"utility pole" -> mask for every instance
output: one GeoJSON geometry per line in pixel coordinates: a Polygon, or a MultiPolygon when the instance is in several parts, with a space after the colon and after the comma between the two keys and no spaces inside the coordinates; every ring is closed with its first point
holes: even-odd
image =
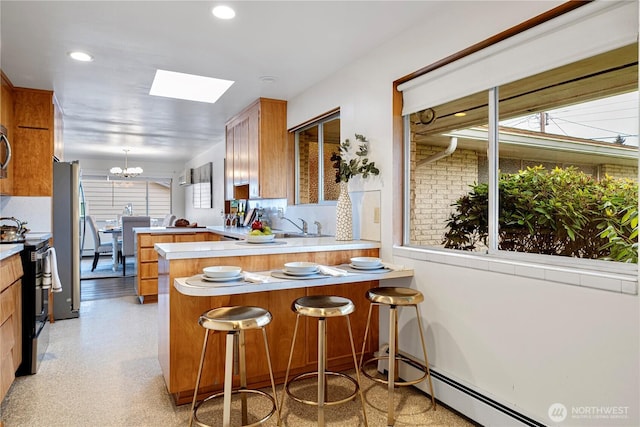
{"type": "Polygon", "coordinates": [[[544,112],[540,112],[539,114],[540,132],[545,133],[546,131],[546,126],[548,123],[548,113],[544,112]]]}

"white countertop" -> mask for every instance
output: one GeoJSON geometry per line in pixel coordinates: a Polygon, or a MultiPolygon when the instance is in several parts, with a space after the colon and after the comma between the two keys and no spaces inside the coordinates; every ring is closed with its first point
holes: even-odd
{"type": "Polygon", "coordinates": [[[133,229],[135,233],[143,233],[166,234],[178,234],[182,233],[205,232],[210,232],[210,230],[205,227],[134,227],[133,229]]]}
{"type": "Polygon", "coordinates": [[[263,276],[267,281],[263,283],[248,283],[244,281],[215,283],[207,282],[198,279],[197,276],[178,278],[174,279],[174,286],[181,294],[192,296],[219,296],[248,293],[271,291],[341,284],[363,282],[374,280],[383,280],[414,277],[414,269],[405,269],[400,266],[393,266],[394,270],[383,273],[348,273],[344,276],[327,276],[311,279],[282,279],[271,276],[271,271],[257,272],[251,274],[263,276]]]}
{"type": "Polygon", "coordinates": [[[234,238],[242,239],[246,238],[249,231],[249,227],[236,227],[214,226],[207,226],[206,228],[210,231],[220,235],[226,236],[234,238]]]}
{"type": "Polygon", "coordinates": [[[295,238],[275,239],[274,243],[253,244],[239,241],[196,242],[174,243],[155,243],[155,249],[161,257],[169,260],[176,259],[204,258],[274,254],[309,252],[320,252],[340,250],[376,249],[381,247],[380,241],[336,241],[334,237],[310,237],[308,238],[295,238]]]}
{"type": "Polygon", "coordinates": [[[3,260],[15,254],[19,253],[23,250],[24,246],[20,243],[21,244],[0,244],[0,260],[3,260]]]}

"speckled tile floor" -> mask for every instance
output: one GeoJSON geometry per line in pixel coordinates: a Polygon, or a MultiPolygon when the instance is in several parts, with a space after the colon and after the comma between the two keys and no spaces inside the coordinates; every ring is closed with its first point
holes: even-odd
{"type": "MultiPolygon", "coordinates": [[[[133,296],[118,298],[82,302],[80,319],[58,321],[50,325],[50,342],[46,357],[36,375],[17,378],[2,403],[0,417],[6,427],[47,426],[187,426],[189,417],[189,405],[175,406],[166,391],[157,356],[156,316],[158,307],[154,304],[139,305],[133,296]]],[[[396,426],[469,426],[474,425],[441,406],[432,412],[429,398],[410,387],[403,387],[396,394],[397,412],[396,426]]],[[[362,380],[369,426],[386,426],[386,391],[384,387],[369,380],[362,380]]],[[[327,426],[363,426],[360,400],[355,400],[326,410],[327,426]]],[[[303,427],[316,425],[316,409],[296,402],[287,397],[283,410],[283,426],[303,427]]],[[[261,400],[248,407],[257,417],[265,406],[261,400]]],[[[207,407],[201,415],[217,411],[216,407],[207,407]]],[[[275,416],[264,425],[276,426],[275,416]]]]}

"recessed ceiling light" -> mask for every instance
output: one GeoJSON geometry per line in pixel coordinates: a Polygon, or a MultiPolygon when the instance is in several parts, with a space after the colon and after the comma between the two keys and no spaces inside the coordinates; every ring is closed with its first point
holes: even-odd
{"type": "Polygon", "coordinates": [[[69,52],[68,54],[72,59],[83,62],[90,62],[94,60],[93,56],[87,53],[79,51],[72,51],[74,52],[69,52]]]}
{"type": "Polygon", "coordinates": [[[276,77],[272,76],[262,76],[259,78],[261,82],[269,84],[273,83],[277,80],[276,77]]]}
{"type": "Polygon", "coordinates": [[[234,18],[235,16],[235,12],[231,7],[223,5],[219,5],[221,6],[217,6],[212,9],[212,14],[216,17],[220,19],[225,19],[225,20],[234,18]]]}
{"type": "Polygon", "coordinates": [[[235,81],[219,79],[158,69],[149,93],[150,95],[181,99],[202,102],[215,103],[219,98],[235,81]]]}
{"type": "Polygon", "coordinates": [[[464,112],[458,112],[453,115],[456,117],[462,117],[466,116],[466,113],[464,112]]]}

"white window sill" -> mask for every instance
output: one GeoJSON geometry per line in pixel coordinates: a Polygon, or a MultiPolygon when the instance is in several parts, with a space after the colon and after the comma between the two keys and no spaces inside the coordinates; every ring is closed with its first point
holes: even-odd
{"type": "MultiPolygon", "coordinates": [[[[576,286],[632,295],[638,295],[638,273],[636,264],[631,267],[627,265],[621,266],[621,272],[605,271],[601,269],[585,267],[583,260],[573,260],[577,266],[567,266],[572,262],[567,259],[559,260],[563,265],[543,262],[539,259],[532,261],[521,259],[514,259],[498,254],[464,253],[457,251],[429,248],[393,245],[393,255],[412,259],[500,273],[561,283],[576,286]]],[[[525,258],[527,254],[519,254],[524,256],[520,258],[525,258]]]]}

